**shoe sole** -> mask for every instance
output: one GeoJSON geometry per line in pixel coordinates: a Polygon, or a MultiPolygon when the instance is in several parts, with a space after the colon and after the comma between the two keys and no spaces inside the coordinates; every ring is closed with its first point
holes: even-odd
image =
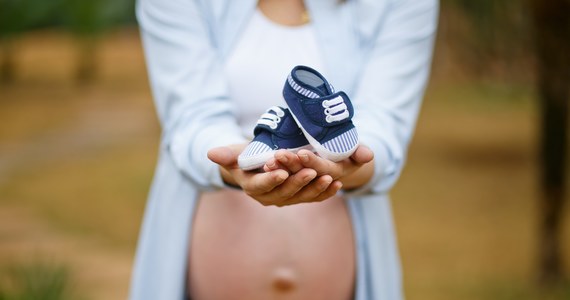
{"type": "Polygon", "coordinates": [[[307,132],[299,121],[296,116],[292,110],[290,110],[292,116],[299,127],[302,131],[305,137],[309,142],[310,144],[319,155],[320,156],[331,161],[336,162],[343,160],[351,156],[355,152],[358,147],[359,143],[357,142],[354,147],[345,152],[341,153],[332,152],[326,148],[318,141],[307,132]]]}

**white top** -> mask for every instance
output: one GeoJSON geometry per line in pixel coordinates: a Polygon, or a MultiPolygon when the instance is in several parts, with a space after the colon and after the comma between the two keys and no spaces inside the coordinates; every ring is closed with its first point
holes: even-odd
{"type": "Polygon", "coordinates": [[[288,26],[277,24],[266,17],[260,10],[256,9],[253,16],[247,25],[235,47],[226,61],[225,69],[230,89],[230,94],[235,105],[237,120],[245,137],[251,138],[256,121],[265,110],[274,105],[285,106],[282,94],[283,86],[290,71],[297,65],[307,65],[317,70],[326,76],[322,59],[315,32],[311,23],[299,26],[288,26]]]}

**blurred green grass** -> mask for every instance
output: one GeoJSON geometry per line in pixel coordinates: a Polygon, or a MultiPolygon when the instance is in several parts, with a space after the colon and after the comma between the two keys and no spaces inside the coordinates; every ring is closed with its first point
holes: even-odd
{"type": "Polygon", "coordinates": [[[29,263],[9,266],[9,268],[0,273],[4,278],[0,286],[0,300],[38,300],[36,299],[49,300],[82,299],[72,292],[73,288],[70,279],[70,272],[65,266],[45,261],[37,261],[29,263]]]}
{"type": "MultiPolygon", "coordinates": [[[[90,86],[75,86],[69,57],[73,57],[71,42],[64,34],[49,31],[30,34],[23,38],[18,81],[0,89],[0,178],[0,228],[0,266],[16,261],[23,261],[33,253],[49,256],[56,254],[61,263],[78,270],[73,274],[90,299],[124,299],[128,285],[128,276],[143,210],[156,159],[159,131],[144,69],[144,63],[137,33],[131,30],[121,30],[110,35],[102,45],[100,79],[90,86]]],[[[538,195],[536,159],[537,119],[533,89],[521,84],[457,79],[451,74],[439,72],[432,80],[419,120],[416,135],[410,149],[408,164],[392,195],[396,223],[403,265],[407,299],[568,299],[568,284],[547,292],[533,286],[538,195]]],[[[570,249],[570,223],[565,221],[564,249],[570,249]]],[[[565,262],[570,261],[570,251],[565,251],[565,262]]]]}

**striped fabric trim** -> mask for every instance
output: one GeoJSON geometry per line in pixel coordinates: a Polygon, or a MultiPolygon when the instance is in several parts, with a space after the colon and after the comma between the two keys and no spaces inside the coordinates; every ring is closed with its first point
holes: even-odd
{"type": "Polygon", "coordinates": [[[269,146],[263,143],[256,141],[252,141],[247,147],[240,156],[245,157],[257,155],[272,150],[269,146]]]}
{"type": "Polygon", "coordinates": [[[291,74],[290,73],[287,80],[289,85],[289,86],[302,95],[309,98],[319,98],[319,95],[307,89],[302,87],[296,83],[291,74]]]}
{"type": "Polygon", "coordinates": [[[353,128],[348,131],[324,143],[323,146],[328,150],[335,153],[344,153],[349,151],[353,149],[358,143],[358,135],[356,129],[357,128],[353,128]]]}

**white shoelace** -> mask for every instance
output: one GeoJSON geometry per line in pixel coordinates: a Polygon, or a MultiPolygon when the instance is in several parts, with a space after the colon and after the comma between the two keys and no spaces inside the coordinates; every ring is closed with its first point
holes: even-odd
{"type": "Polygon", "coordinates": [[[330,100],[324,100],[321,105],[325,108],[324,112],[326,116],[326,122],[331,123],[337,121],[343,120],[349,117],[349,114],[346,103],[345,105],[344,100],[341,96],[335,98],[330,100]]]}
{"type": "Polygon", "coordinates": [[[278,124],[281,120],[281,119],[285,114],[283,110],[280,107],[276,106],[272,106],[263,114],[257,122],[257,124],[270,126],[269,127],[272,129],[276,129],[278,124]],[[275,113],[270,113],[273,111],[275,113]]]}

